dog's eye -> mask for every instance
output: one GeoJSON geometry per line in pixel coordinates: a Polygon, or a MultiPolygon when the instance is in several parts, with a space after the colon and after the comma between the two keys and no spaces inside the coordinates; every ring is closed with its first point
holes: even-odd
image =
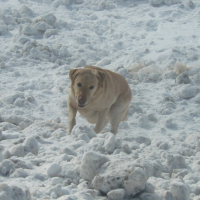
{"type": "Polygon", "coordinates": [[[94,89],[94,86],[90,86],[89,89],[94,89]]]}
{"type": "Polygon", "coordinates": [[[82,87],[82,84],[80,83],[77,84],[78,87],[82,87]]]}

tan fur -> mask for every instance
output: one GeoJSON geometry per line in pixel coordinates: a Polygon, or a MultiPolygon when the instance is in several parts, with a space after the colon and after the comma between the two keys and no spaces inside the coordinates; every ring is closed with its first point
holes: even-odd
{"type": "Polygon", "coordinates": [[[129,104],[132,98],[132,94],[129,86],[126,80],[120,75],[109,70],[104,69],[97,67],[91,66],[87,66],[82,69],[71,69],[69,74],[71,81],[70,91],[68,97],[69,126],[69,132],[71,132],[76,123],[75,119],[77,111],[91,123],[96,124],[93,130],[97,133],[101,132],[106,125],[109,120],[111,124],[111,132],[116,134],[118,130],[119,123],[127,118],[129,108],[129,104]],[[79,100],[82,96],[85,100],[84,107],[79,107],[79,100]],[[94,88],[90,89],[91,86],[94,86],[94,88]]]}

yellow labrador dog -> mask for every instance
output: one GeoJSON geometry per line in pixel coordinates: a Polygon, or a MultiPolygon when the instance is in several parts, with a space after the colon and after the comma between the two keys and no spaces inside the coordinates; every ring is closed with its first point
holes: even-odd
{"type": "Polygon", "coordinates": [[[69,75],[71,82],[70,91],[68,97],[69,128],[69,132],[71,132],[76,123],[75,119],[77,111],[90,123],[96,124],[93,130],[97,133],[100,133],[106,125],[109,120],[111,124],[111,128],[110,132],[116,134],[118,131],[118,126],[120,122],[125,120],[127,117],[129,109],[129,104],[132,98],[132,94],[129,86],[126,80],[120,75],[109,70],[103,69],[98,67],[90,66],[85,66],[87,67],[76,69],[71,69],[69,75]]]}

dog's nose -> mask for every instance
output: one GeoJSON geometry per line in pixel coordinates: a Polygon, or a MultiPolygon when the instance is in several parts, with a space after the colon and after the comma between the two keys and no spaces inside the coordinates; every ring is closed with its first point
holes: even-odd
{"type": "Polygon", "coordinates": [[[86,98],[83,96],[79,96],[78,99],[78,103],[82,105],[84,105],[86,101],[86,98]]]}

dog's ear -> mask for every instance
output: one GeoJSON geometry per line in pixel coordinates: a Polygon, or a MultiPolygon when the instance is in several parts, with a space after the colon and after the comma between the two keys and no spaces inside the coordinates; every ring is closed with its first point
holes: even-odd
{"type": "Polygon", "coordinates": [[[105,77],[105,73],[101,71],[99,71],[95,69],[94,72],[94,73],[99,81],[100,88],[101,87],[103,87],[103,81],[105,77]]]}
{"type": "Polygon", "coordinates": [[[76,77],[79,73],[80,69],[71,69],[69,73],[69,76],[71,80],[72,86],[74,83],[74,81],[76,77]]]}

